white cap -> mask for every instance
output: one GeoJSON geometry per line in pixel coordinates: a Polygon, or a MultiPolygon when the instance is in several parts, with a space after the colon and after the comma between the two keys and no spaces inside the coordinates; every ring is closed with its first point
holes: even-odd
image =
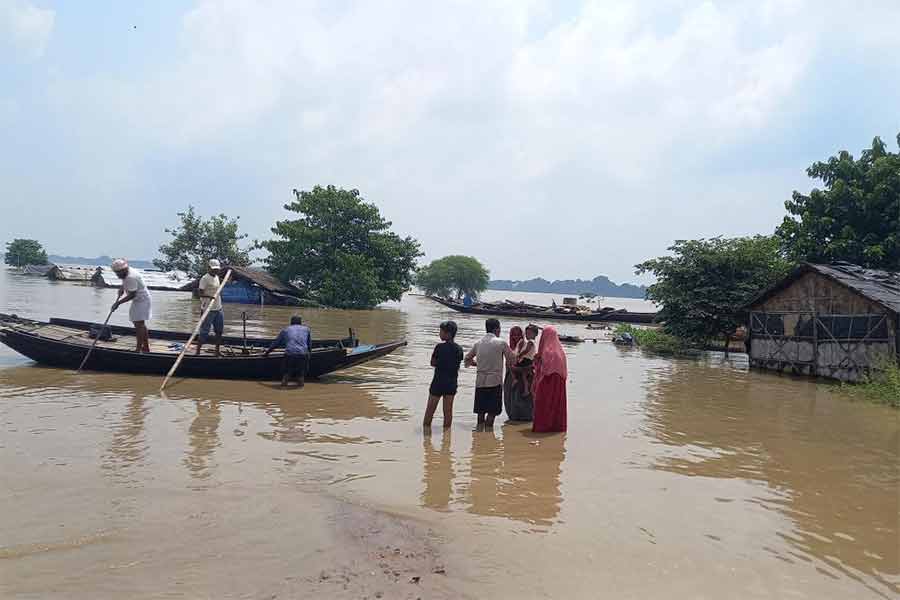
{"type": "Polygon", "coordinates": [[[124,258],[120,258],[113,261],[110,268],[114,271],[123,271],[129,268],[128,262],[124,258]]]}
{"type": "Polygon", "coordinates": [[[221,267],[219,260],[215,259],[210,259],[208,264],[210,269],[220,269],[221,267]]]}

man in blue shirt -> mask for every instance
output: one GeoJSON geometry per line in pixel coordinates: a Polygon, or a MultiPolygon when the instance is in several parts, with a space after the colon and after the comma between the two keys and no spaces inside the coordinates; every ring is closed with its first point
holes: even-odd
{"type": "Polygon", "coordinates": [[[305,383],[305,376],[308,368],[311,345],[311,331],[309,327],[302,325],[302,319],[298,314],[291,317],[291,324],[282,330],[266,351],[265,356],[269,355],[275,348],[281,347],[285,348],[282,371],[282,386],[286,387],[290,379],[296,380],[298,387],[303,387],[305,383]]]}

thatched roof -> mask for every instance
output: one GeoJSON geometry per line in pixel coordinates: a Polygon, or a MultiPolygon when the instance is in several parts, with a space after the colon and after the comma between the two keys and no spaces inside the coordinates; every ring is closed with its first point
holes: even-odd
{"type": "Polygon", "coordinates": [[[748,306],[756,305],[789,286],[803,275],[809,272],[815,272],[853,290],[859,294],[880,305],[895,314],[900,315],[900,272],[864,268],[858,265],[842,262],[837,262],[829,264],[804,263],[783,279],[765,290],[750,302],[748,306]]]}

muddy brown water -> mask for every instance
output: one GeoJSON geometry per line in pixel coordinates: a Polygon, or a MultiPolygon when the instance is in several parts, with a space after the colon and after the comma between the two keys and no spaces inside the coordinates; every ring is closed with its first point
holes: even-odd
{"type": "MultiPolygon", "coordinates": [[[[523,425],[499,424],[493,432],[473,432],[472,372],[463,372],[451,430],[424,436],[420,424],[431,373],[427,362],[439,322],[452,316],[460,325],[459,343],[468,348],[481,334],[483,319],[456,314],[417,296],[370,311],[301,310],[318,337],[338,337],[352,325],[365,342],[407,338],[409,346],[391,356],[308,385],[304,391],[283,391],[263,383],[180,379],[162,396],[159,378],[64,371],[36,366],[4,347],[0,358],[0,597],[330,597],[347,587],[317,588],[311,573],[325,572],[336,563],[363,564],[348,548],[362,538],[340,532],[356,519],[375,531],[380,518],[411,525],[448,571],[439,575],[447,597],[632,598],[892,598],[900,591],[898,412],[846,401],[827,384],[749,371],[744,356],[672,361],[600,342],[569,346],[569,432],[536,437],[523,425]]],[[[1,273],[0,311],[38,318],[54,316],[102,320],[115,294],[110,291],[1,273]]],[[[155,292],[153,327],[189,330],[198,306],[186,294],[155,292]]],[[[272,335],[287,321],[292,309],[226,305],[228,330],[239,333],[242,309],[248,313],[248,335],[272,335]]],[[[578,325],[560,324],[561,332],[594,336],[578,325]]],[[[639,310],[640,301],[604,301],[639,310]]],[[[526,295],[523,300],[548,301],[550,296],[526,295]]],[[[112,320],[124,324],[125,310],[112,320]]]]}

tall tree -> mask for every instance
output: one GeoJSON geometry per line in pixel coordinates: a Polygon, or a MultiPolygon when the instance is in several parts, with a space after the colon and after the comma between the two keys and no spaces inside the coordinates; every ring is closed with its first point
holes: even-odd
{"type": "Polygon", "coordinates": [[[467,294],[474,297],[487,288],[489,279],[489,272],[476,258],[467,256],[451,255],[436,260],[419,270],[416,279],[416,284],[427,294],[448,297],[452,295],[459,297],[467,294]]]}
{"type": "Polygon", "coordinates": [[[173,237],[170,242],[159,247],[162,258],[153,261],[158,268],[165,270],[182,270],[197,276],[206,272],[208,260],[214,258],[218,259],[229,265],[244,266],[250,264],[250,257],[248,249],[241,248],[240,241],[246,238],[247,234],[239,234],[238,218],[232,219],[223,214],[204,219],[197,215],[193,206],[189,206],[186,212],[176,213],[181,222],[174,228],[164,230],[173,237]]]}
{"type": "Polygon", "coordinates": [[[390,230],[392,224],[384,219],[375,205],[364,201],[357,190],[346,190],[330,185],[326,187],[316,186],[310,191],[293,190],[294,200],[283,208],[300,216],[295,219],[278,221],[271,231],[278,237],[258,244],[271,254],[266,260],[268,268],[272,273],[299,286],[326,305],[345,308],[369,308],[389,299],[398,300],[411,285],[417,257],[421,256],[418,242],[410,237],[401,237],[390,230]]]}
{"type": "Polygon", "coordinates": [[[47,253],[42,246],[37,240],[17,238],[6,244],[5,263],[17,267],[31,264],[36,265],[45,265],[48,261],[47,253]]]}
{"type": "MultiPolygon", "coordinates": [[[[873,268],[900,269],[900,153],[890,153],[880,138],[876,137],[869,149],[864,150],[857,161],[845,150],[823,162],[816,162],[807,169],[808,176],[823,181],[824,189],[813,189],[808,196],[794,190],[792,198],[784,203],[789,215],[775,231],[784,251],[795,261],[827,262],[841,260],[873,268]]],[[[896,140],[900,148],[900,133],[896,140]]]]}
{"type": "Polygon", "coordinates": [[[738,327],[745,324],[747,316],[744,306],[760,291],[787,273],[792,265],[779,253],[779,241],[773,237],[756,236],[740,238],[718,238],[695,240],[678,240],[669,249],[672,254],[643,262],[635,266],[637,274],[652,273],[658,281],[648,288],[647,298],[662,305],[659,315],[667,332],[695,344],[702,345],[717,337],[730,340],[738,327]]]}

